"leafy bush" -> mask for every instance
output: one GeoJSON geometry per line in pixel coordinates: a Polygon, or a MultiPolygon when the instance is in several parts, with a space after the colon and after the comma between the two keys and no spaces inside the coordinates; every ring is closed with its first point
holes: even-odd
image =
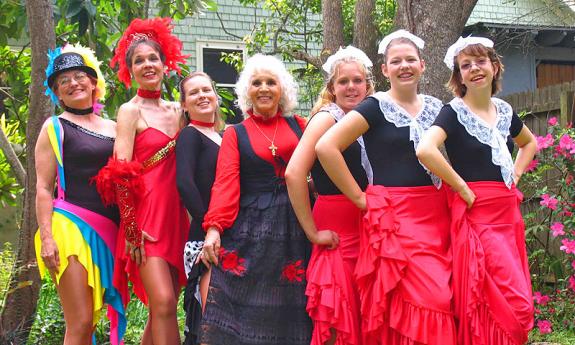
{"type": "Polygon", "coordinates": [[[551,341],[555,340],[554,331],[560,331],[562,338],[569,337],[568,343],[575,343],[575,274],[575,187],[574,183],[575,173],[575,130],[569,126],[562,128],[558,126],[556,118],[550,118],[547,136],[537,138],[538,153],[521,182],[521,186],[527,196],[524,217],[526,224],[526,232],[535,303],[535,325],[539,334],[535,337],[540,340],[551,341]]]}
{"type": "Polygon", "coordinates": [[[13,267],[15,259],[15,254],[12,248],[11,242],[5,242],[3,248],[0,252],[0,311],[3,308],[7,291],[9,287],[11,271],[13,267]]]}

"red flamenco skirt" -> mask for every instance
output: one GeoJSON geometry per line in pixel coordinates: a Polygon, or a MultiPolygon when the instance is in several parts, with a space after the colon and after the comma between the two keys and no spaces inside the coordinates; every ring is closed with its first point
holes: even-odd
{"type": "Polygon", "coordinates": [[[311,345],[322,345],[331,338],[330,329],[335,329],[337,337],[335,345],[351,345],[360,344],[360,325],[359,296],[354,282],[353,275],[359,251],[359,233],[362,215],[360,210],[343,195],[320,195],[314,205],[313,216],[316,225],[319,230],[331,230],[338,233],[340,241],[339,246],[334,249],[329,249],[324,246],[314,245],[307,271],[307,283],[306,293],[308,300],[306,309],[314,324],[311,345]]]}
{"type": "Polygon", "coordinates": [[[522,195],[514,186],[509,190],[503,182],[472,182],[468,184],[477,197],[471,209],[467,209],[466,204],[457,194],[450,192],[452,219],[451,231],[453,242],[453,283],[456,319],[458,320],[458,345],[518,345],[527,343],[529,330],[533,327],[533,314],[534,310],[530,277],[525,243],[524,224],[519,208],[522,195]]]}
{"type": "Polygon", "coordinates": [[[360,253],[356,267],[355,274],[361,302],[362,328],[363,345],[409,345],[413,344],[452,345],[456,344],[456,333],[451,305],[452,293],[450,288],[451,262],[449,228],[450,220],[446,193],[442,190],[438,191],[434,186],[410,187],[386,187],[378,185],[368,187],[366,192],[367,206],[360,238],[360,253]]]}

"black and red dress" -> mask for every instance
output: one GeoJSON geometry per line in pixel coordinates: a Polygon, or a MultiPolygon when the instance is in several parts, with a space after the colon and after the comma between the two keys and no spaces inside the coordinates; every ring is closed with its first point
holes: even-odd
{"type": "Polygon", "coordinates": [[[529,330],[533,327],[533,303],[524,232],[525,228],[519,207],[522,196],[513,183],[512,139],[520,134],[524,125],[508,103],[496,98],[491,99],[497,110],[495,126],[489,125],[471,111],[460,98],[455,98],[441,110],[434,124],[442,128],[447,135],[445,147],[453,168],[467,183],[477,197],[471,209],[458,194],[451,193],[451,231],[453,251],[453,282],[455,313],[458,324],[458,344],[465,345],[490,344],[495,345],[519,345],[527,342],[529,330]]]}
{"type": "Polygon", "coordinates": [[[373,170],[373,185],[368,186],[366,193],[367,209],[364,217],[360,241],[360,252],[355,272],[361,303],[363,345],[397,345],[412,344],[455,345],[455,327],[451,305],[452,295],[450,287],[451,261],[447,196],[443,189],[439,178],[426,170],[416,157],[415,151],[424,133],[432,124],[442,106],[441,100],[421,94],[422,110],[414,117],[394,102],[386,93],[379,92],[360,103],[355,109],[367,120],[369,128],[363,135],[366,151],[373,170]]]}
{"type": "Polygon", "coordinates": [[[298,117],[284,117],[279,113],[272,118],[265,120],[253,114],[241,123],[226,130],[223,137],[209,209],[204,218],[204,230],[214,226],[222,231],[218,266],[212,268],[210,283],[206,306],[201,325],[200,340],[201,344],[222,345],[274,344],[281,345],[309,345],[311,337],[311,323],[305,309],[306,304],[305,291],[306,284],[305,273],[310,253],[310,246],[290,204],[284,179],[285,168],[301,136],[304,120],[298,117]],[[271,137],[277,149],[275,157],[269,147],[271,137]]]}

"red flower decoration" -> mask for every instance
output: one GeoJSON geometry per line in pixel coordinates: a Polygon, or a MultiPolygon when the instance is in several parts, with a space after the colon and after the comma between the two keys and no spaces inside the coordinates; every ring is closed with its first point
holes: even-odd
{"type": "Polygon", "coordinates": [[[222,247],[220,250],[219,259],[221,263],[223,270],[230,272],[238,276],[242,276],[245,273],[246,269],[244,265],[245,259],[239,257],[236,251],[227,251],[222,247]]]}
{"type": "Polygon", "coordinates": [[[305,269],[302,266],[302,260],[299,260],[292,263],[285,265],[282,271],[282,277],[286,279],[291,282],[298,281],[296,282],[301,282],[303,279],[305,273],[305,269]]]}

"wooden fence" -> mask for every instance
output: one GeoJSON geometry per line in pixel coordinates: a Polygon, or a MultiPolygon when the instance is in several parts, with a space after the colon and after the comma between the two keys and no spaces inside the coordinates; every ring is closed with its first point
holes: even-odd
{"type": "Polygon", "coordinates": [[[547,131],[547,120],[552,117],[556,116],[563,127],[569,123],[573,124],[575,117],[575,81],[571,81],[538,89],[509,95],[501,97],[511,104],[513,108],[517,113],[526,112],[527,116],[523,119],[532,132],[537,135],[545,135],[547,131]]]}

